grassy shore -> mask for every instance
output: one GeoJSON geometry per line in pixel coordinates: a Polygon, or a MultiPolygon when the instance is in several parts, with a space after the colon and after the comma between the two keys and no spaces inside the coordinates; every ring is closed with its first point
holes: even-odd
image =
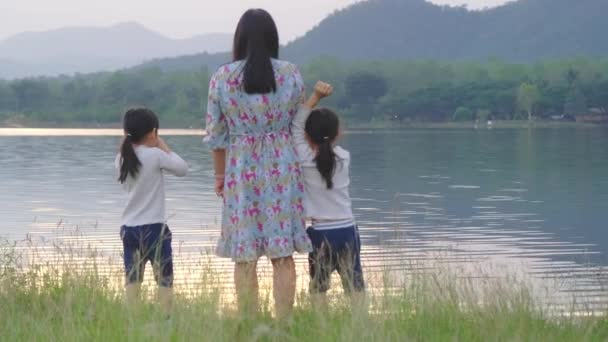
{"type": "MultiPolygon", "coordinates": [[[[270,301],[266,299],[257,317],[246,317],[234,309],[231,293],[223,288],[213,270],[203,264],[188,272],[202,274],[200,283],[178,290],[173,314],[169,320],[160,311],[154,300],[154,287],[148,287],[147,298],[138,309],[125,307],[118,272],[112,275],[107,273],[108,265],[94,253],[73,255],[69,249],[63,249],[59,258],[28,258],[6,243],[0,250],[0,337],[4,341],[315,341],[586,341],[608,340],[608,320],[599,316],[550,315],[537,307],[525,287],[509,281],[485,282],[481,289],[472,283],[457,285],[455,276],[445,272],[427,272],[415,276],[401,287],[391,283],[389,276],[383,277],[368,293],[368,306],[353,308],[344,296],[334,296],[328,311],[314,310],[305,291],[298,294],[298,303],[292,318],[286,321],[276,321],[272,316],[270,301]]],[[[264,289],[264,298],[270,298],[268,289],[264,289]]]]}

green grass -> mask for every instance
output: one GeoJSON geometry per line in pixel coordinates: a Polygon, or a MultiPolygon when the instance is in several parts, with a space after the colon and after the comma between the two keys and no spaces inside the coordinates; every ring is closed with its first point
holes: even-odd
{"type": "Polygon", "coordinates": [[[174,312],[170,320],[163,316],[153,299],[154,286],[147,287],[149,297],[139,308],[126,308],[118,274],[105,271],[103,259],[93,253],[79,254],[64,248],[60,257],[46,260],[43,253],[31,260],[16,252],[13,246],[0,247],[0,340],[5,341],[309,341],[594,341],[608,340],[608,321],[601,317],[575,318],[571,316],[550,316],[534,305],[526,288],[511,282],[486,282],[482,289],[470,282],[456,282],[449,272],[426,273],[410,277],[405,287],[394,287],[387,272],[368,293],[369,310],[353,309],[342,296],[335,296],[327,312],[316,311],[309,303],[308,296],[303,290],[298,296],[298,304],[291,320],[277,321],[272,318],[270,300],[264,301],[258,317],[244,317],[233,308],[230,294],[221,289],[219,277],[203,263],[195,271],[202,273],[200,284],[190,287],[188,292],[178,290],[174,312]]]}

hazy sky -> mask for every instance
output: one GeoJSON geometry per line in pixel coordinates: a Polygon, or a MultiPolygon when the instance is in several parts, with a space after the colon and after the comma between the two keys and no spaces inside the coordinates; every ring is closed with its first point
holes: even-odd
{"type": "MultiPolygon", "coordinates": [[[[269,10],[275,18],[281,33],[281,40],[285,42],[302,35],[333,11],[359,1],[357,0],[0,0],[0,38],[5,38],[13,34],[25,31],[38,31],[67,26],[104,26],[127,21],[136,21],[148,27],[171,37],[184,37],[207,32],[232,32],[242,12],[250,7],[261,7],[269,10]]],[[[499,5],[507,0],[431,0],[436,3],[455,5],[468,4],[470,8],[478,8],[499,5]]]]}

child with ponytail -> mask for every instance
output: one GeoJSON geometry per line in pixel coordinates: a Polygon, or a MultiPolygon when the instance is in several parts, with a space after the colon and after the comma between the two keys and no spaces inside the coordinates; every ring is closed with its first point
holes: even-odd
{"type": "Polygon", "coordinates": [[[159,299],[163,310],[168,314],[171,310],[173,298],[173,269],[171,239],[171,232],[166,224],[165,207],[164,172],[181,177],[185,176],[188,170],[188,164],[169,148],[165,142],[158,136],[159,120],[151,110],[144,108],[137,108],[126,111],[123,120],[123,126],[125,137],[115,161],[119,174],[118,180],[128,194],[128,201],[122,216],[120,233],[123,244],[124,260],[126,279],[126,292],[127,302],[132,305],[137,301],[143,276],[145,265],[149,260],[152,264],[159,288],[159,299]]]}
{"type": "Polygon", "coordinates": [[[325,293],[329,290],[331,274],[335,271],[339,272],[345,293],[363,294],[365,288],[360,258],[360,237],[352,211],[352,205],[349,193],[350,177],[349,171],[350,163],[350,153],[337,145],[340,128],[339,118],[333,111],[324,108],[314,109],[321,99],[331,95],[333,91],[331,85],[318,81],[313,93],[306,103],[302,105],[293,123],[292,132],[302,167],[305,190],[304,204],[307,218],[311,219],[312,224],[308,231],[314,250],[309,256],[309,263],[311,279],[310,289],[316,300],[322,304],[326,302],[325,293]]]}

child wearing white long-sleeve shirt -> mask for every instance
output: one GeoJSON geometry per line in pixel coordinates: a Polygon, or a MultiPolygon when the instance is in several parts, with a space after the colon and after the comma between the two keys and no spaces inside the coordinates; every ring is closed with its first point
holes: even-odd
{"type": "Polygon", "coordinates": [[[311,278],[311,292],[316,295],[321,295],[325,301],[324,294],[329,290],[331,274],[335,271],[339,272],[345,292],[349,293],[354,292],[362,293],[365,288],[360,258],[360,237],[352,210],[352,203],[349,192],[350,180],[350,153],[336,144],[339,134],[339,117],[329,109],[314,109],[321,99],[330,95],[334,90],[329,84],[318,82],[313,93],[309,99],[300,109],[292,125],[292,134],[302,167],[305,189],[304,204],[307,218],[312,219],[312,226],[307,230],[312,241],[314,250],[309,256],[309,262],[311,278]]]}
{"type": "Polygon", "coordinates": [[[151,110],[144,108],[138,108],[127,111],[123,119],[125,138],[121,146],[120,153],[116,156],[115,165],[119,173],[118,180],[128,194],[128,201],[122,216],[120,233],[123,245],[126,280],[126,292],[128,303],[133,304],[139,296],[139,289],[147,261],[152,262],[159,287],[159,297],[162,307],[167,313],[171,310],[173,294],[173,269],[171,241],[172,237],[170,229],[166,224],[164,172],[181,177],[187,175],[188,165],[180,156],[170,150],[166,143],[158,136],[159,120],[151,110]]]}

